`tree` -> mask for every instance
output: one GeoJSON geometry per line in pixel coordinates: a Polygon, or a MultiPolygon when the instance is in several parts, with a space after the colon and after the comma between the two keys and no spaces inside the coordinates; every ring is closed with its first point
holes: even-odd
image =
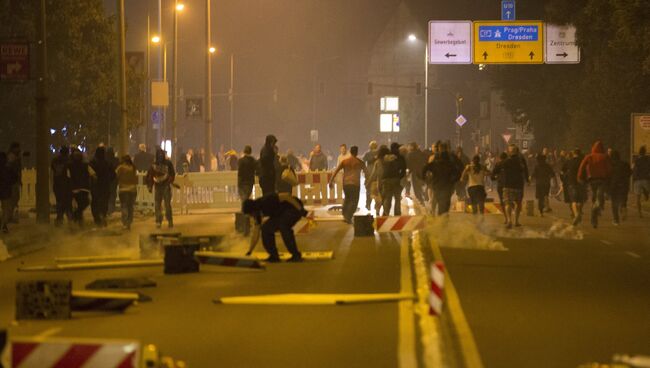
{"type": "MultiPolygon", "coordinates": [[[[110,123],[114,135],[119,126],[116,122],[119,114],[115,104],[117,93],[117,32],[114,18],[106,16],[102,0],[48,0],[47,4],[48,58],[48,122],[53,133],[51,142],[54,146],[73,144],[87,147],[107,140],[109,118],[116,121],[110,123]]],[[[34,140],[34,82],[22,84],[7,84],[0,86],[0,138],[7,140],[18,140],[26,143],[27,148],[34,140]]],[[[0,8],[11,11],[0,13],[0,38],[11,38],[24,39],[32,43],[36,41],[35,28],[38,12],[38,1],[0,0],[0,8]]],[[[139,124],[142,98],[138,98],[128,106],[131,127],[139,124]]],[[[131,69],[128,74],[128,84],[131,88],[130,95],[141,89],[143,77],[131,69]]]]}

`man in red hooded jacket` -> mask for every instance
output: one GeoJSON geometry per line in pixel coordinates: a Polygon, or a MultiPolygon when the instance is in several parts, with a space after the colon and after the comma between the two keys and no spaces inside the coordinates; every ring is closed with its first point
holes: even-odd
{"type": "Polygon", "coordinates": [[[591,222],[593,227],[596,228],[598,224],[598,217],[601,211],[604,207],[605,195],[612,171],[612,165],[611,160],[607,154],[601,141],[596,141],[592,147],[591,153],[585,156],[579,167],[577,180],[581,183],[588,182],[591,188],[592,194],[592,201],[591,222]]]}

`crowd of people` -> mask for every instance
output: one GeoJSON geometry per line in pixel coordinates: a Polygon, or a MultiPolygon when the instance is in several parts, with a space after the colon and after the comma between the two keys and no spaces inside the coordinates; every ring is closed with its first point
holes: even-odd
{"type": "MultiPolygon", "coordinates": [[[[280,155],[275,135],[268,135],[257,159],[253,155],[251,146],[245,146],[240,155],[232,149],[213,155],[211,170],[238,170],[237,188],[242,203],[251,198],[255,182],[259,181],[263,197],[275,193],[290,195],[298,183],[297,172],[333,171],[329,185],[334,185],[335,179],[341,172],[344,196],[343,213],[344,222],[351,223],[359,201],[362,182],[367,193],[364,207],[378,216],[400,215],[403,194],[425,206],[432,215],[444,215],[450,211],[453,194],[459,202],[467,203],[475,215],[483,214],[488,193],[495,191],[504,212],[504,224],[509,228],[520,225],[525,186],[535,183],[534,193],[540,217],[551,210],[549,197],[560,199],[568,205],[573,225],[581,224],[583,208],[591,191],[590,223],[596,228],[607,200],[611,201],[613,222],[616,226],[627,217],[627,204],[630,187],[633,191],[639,217],[643,216],[641,202],[650,196],[650,159],[645,146],[641,147],[632,165],[622,159],[620,153],[597,141],[585,156],[580,149],[561,151],[544,148],[538,153],[527,151],[521,152],[516,145],[510,144],[506,151],[497,155],[476,149],[471,160],[459,146],[453,152],[449,142],[437,142],[428,149],[419,148],[418,143],[381,145],[374,141],[370,142],[367,151],[361,155],[357,146],[340,145],[336,162],[316,144],[308,157],[296,156],[291,149],[280,155]]],[[[163,211],[169,227],[173,227],[171,202],[172,188],[177,171],[165,151],[159,148],[151,155],[142,143],[135,155],[117,158],[113,149],[100,144],[90,157],[76,148],[62,147],[51,163],[52,186],[56,201],[56,226],[65,220],[83,227],[83,213],[90,206],[94,224],[99,227],[107,226],[107,218],[115,209],[116,197],[120,199],[123,227],[128,230],[132,224],[138,181],[137,172],[146,172],[145,183],[154,194],[155,225],[162,227],[163,211]]],[[[12,143],[7,152],[0,152],[0,229],[7,233],[9,223],[18,221],[17,208],[21,186],[21,151],[19,143],[12,143]]],[[[201,149],[197,155],[191,149],[178,157],[178,173],[205,171],[205,151],[201,149]]]]}

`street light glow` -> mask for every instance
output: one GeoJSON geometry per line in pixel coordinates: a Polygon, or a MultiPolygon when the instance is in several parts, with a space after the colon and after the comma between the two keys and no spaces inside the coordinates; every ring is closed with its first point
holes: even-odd
{"type": "Polygon", "coordinates": [[[179,11],[179,12],[184,10],[184,4],[182,3],[178,3],[176,6],[176,10],[179,11]]]}
{"type": "Polygon", "coordinates": [[[408,39],[408,41],[413,42],[417,41],[417,36],[416,38],[415,34],[409,34],[408,39]]]}
{"type": "Polygon", "coordinates": [[[213,54],[216,52],[216,48],[214,46],[210,46],[212,47],[209,47],[209,52],[213,54]]]}
{"type": "Polygon", "coordinates": [[[154,36],[151,38],[151,42],[155,44],[158,44],[160,42],[161,38],[158,36],[154,36]]]}

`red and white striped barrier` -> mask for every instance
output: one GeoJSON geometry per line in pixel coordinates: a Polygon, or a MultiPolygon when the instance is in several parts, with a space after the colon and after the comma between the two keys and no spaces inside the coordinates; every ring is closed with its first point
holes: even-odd
{"type": "Polygon", "coordinates": [[[297,174],[299,185],[298,183],[297,194],[301,200],[306,205],[316,205],[341,204],[343,197],[341,175],[334,180],[335,184],[334,188],[331,188],[327,185],[332,178],[332,172],[320,171],[322,172],[313,172],[299,173],[297,174]]]}
{"type": "Polygon", "coordinates": [[[444,264],[438,260],[431,265],[431,291],[429,297],[430,314],[433,315],[440,316],[442,308],[443,303],[444,277],[444,264]]]}
{"type": "Polygon", "coordinates": [[[425,224],[425,216],[397,216],[393,217],[377,217],[375,223],[375,228],[377,232],[409,231],[417,230],[423,228],[425,224]]]}
{"type": "Polygon", "coordinates": [[[139,367],[140,344],[135,341],[101,340],[77,339],[27,339],[17,338],[11,340],[11,367],[18,368],[52,368],[56,367],[77,368],[135,368],[139,367]]]}

